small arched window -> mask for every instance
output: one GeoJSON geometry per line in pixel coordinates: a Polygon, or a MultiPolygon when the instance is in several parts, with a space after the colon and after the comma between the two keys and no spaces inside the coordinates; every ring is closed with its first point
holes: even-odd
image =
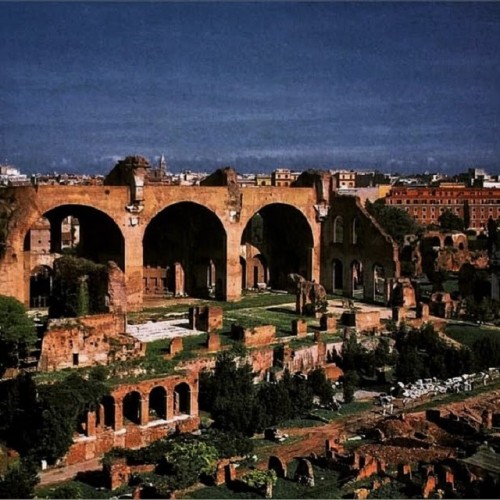
{"type": "Polygon", "coordinates": [[[334,221],[334,229],[333,242],[336,243],[343,243],[344,235],[344,228],[343,219],[341,216],[337,216],[334,221]]]}

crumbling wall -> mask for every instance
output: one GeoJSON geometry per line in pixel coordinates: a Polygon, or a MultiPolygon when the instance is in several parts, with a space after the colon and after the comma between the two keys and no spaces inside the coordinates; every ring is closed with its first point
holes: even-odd
{"type": "Polygon", "coordinates": [[[101,314],[69,319],[55,320],[50,320],[47,331],[43,339],[39,364],[39,369],[43,371],[52,371],[79,366],[91,366],[97,364],[107,364],[111,362],[145,356],[145,346],[133,337],[124,333],[125,325],[125,319],[123,315],[115,314],[101,314]]]}
{"type": "Polygon", "coordinates": [[[374,300],[375,290],[374,268],[379,265],[383,270],[385,278],[399,277],[400,273],[399,252],[398,246],[361,204],[357,196],[331,196],[331,206],[328,217],[322,227],[321,242],[321,282],[329,292],[333,290],[334,285],[333,280],[335,262],[340,262],[342,266],[342,289],[345,296],[352,297],[354,292],[353,273],[352,266],[355,261],[362,264],[362,277],[363,295],[366,300],[374,300]],[[342,241],[336,241],[334,237],[334,223],[338,216],[342,217],[343,223],[343,236],[342,241]]]}

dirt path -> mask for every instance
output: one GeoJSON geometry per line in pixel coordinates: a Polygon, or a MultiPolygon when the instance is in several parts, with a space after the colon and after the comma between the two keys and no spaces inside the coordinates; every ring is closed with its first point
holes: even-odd
{"type": "Polygon", "coordinates": [[[82,463],[64,467],[52,469],[40,472],[39,477],[40,477],[40,481],[39,485],[42,486],[73,479],[79,472],[83,472],[97,470],[101,470],[102,466],[101,467],[100,457],[95,459],[89,460],[82,463]]]}

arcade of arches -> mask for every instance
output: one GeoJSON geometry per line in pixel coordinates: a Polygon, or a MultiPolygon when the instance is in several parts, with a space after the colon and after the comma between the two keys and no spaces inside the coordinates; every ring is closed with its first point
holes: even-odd
{"type": "Polygon", "coordinates": [[[241,189],[239,194],[224,186],[148,186],[136,192],[125,186],[92,186],[75,189],[69,186],[41,186],[36,190],[28,187],[15,189],[16,203],[23,206],[10,237],[6,253],[0,261],[0,293],[13,295],[30,307],[44,307],[50,300],[51,275],[54,260],[64,253],[74,253],[98,263],[115,262],[125,275],[127,310],[140,310],[145,297],[189,296],[233,300],[239,298],[242,290],[266,287],[286,290],[289,286],[287,274],[296,273],[324,285],[327,291],[373,300],[375,292],[373,266],[379,264],[387,278],[399,276],[399,261],[392,240],[375,224],[355,197],[333,196],[319,204],[316,186],[291,188],[264,187],[241,189]],[[130,203],[131,195],[141,198],[130,203]]]}
{"type": "Polygon", "coordinates": [[[80,424],[80,437],[76,438],[68,454],[67,461],[68,465],[101,455],[115,446],[136,447],[145,445],[175,430],[189,431],[197,428],[199,424],[198,409],[198,380],[192,376],[185,379],[178,376],[170,376],[164,378],[149,380],[136,384],[121,385],[109,395],[104,397],[96,410],[88,412],[85,421],[80,424]]]}

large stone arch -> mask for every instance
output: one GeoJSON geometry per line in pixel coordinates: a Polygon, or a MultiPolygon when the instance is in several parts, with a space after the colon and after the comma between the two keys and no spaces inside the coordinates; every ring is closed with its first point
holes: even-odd
{"type": "Polygon", "coordinates": [[[225,298],[226,288],[226,271],[227,237],[224,224],[216,213],[204,206],[192,201],[179,201],[163,208],[150,220],[144,232],[143,241],[144,291],[145,295],[165,295],[170,293],[178,295],[187,295],[199,297],[209,297],[213,282],[215,286],[215,297],[221,299],[225,298]],[[147,282],[148,276],[152,282],[147,282]]]}
{"type": "Polygon", "coordinates": [[[26,226],[22,235],[23,251],[25,265],[23,275],[24,302],[28,307],[47,306],[49,301],[48,296],[43,305],[33,302],[34,298],[39,295],[32,290],[35,284],[33,278],[33,270],[40,266],[53,268],[55,260],[62,255],[63,227],[63,220],[70,216],[77,218],[79,222],[79,242],[78,247],[73,249],[75,255],[88,259],[101,264],[105,264],[109,261],[114,261],[123,271],[125,266],[125,240],[121,229],[113,218],[103,211],[88,205],[68,203],[52,206],[40,216],[27,217],[33,223],[26,226]]]}
{"type": "Polygon", "coordinates": [[[250,245],[259,251],[261,262],[265,262],[268,267],[268,277],[271,286],[275,288],[286,288],[288,284],[287,277],[289,273],[297,273],[302,275],[307,279],[311,279],[313,274],[313,252],[315,244],[314,237],[314,232],[309,220],[302,212],[292,205],[286,203],[276,202],[263,205],[249,218],[242,232],[240,242],[241,246],[250,245]]]}
{"type": "MultiPolygon", "coordinates": [[[[62,221],[69,216],[78,218],[80,229],[80,242],[77,254],[96,262],[104,264],[112,260],[124,271],[124,236],[121,229],[113,218],[105,212],[92,206],[81,204],[66,203],[55,206],[45,211],[41,216],[49,221],[50,227],[50,253],[61,254],[62,236],[62,221]]],[[[31,225],[24,236],[25,247],[27,236],[31,229],[31,225]]]]}

